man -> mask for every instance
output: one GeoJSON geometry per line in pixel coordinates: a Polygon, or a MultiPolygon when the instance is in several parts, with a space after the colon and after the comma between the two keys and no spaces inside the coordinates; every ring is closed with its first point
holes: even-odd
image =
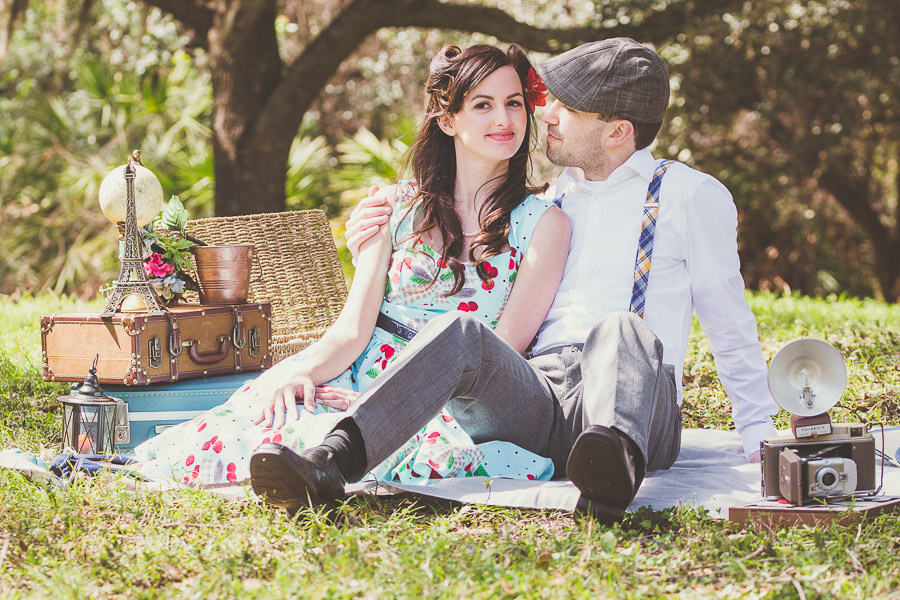
{"type": "Polygon", "coordinates": [[[566,475],[582,492],[578,508],[610,523],[621,518],[648,470],[669,469],[679,454],[681,436],[680,377],[693,311],[710,339],[719,375],[733,404],[733,416],[749,461],[757,458],[760,440],[775,433],[770,417],[778,410],[769,392],[754,318],[744,298],[736,242],[737,211],[728,190],[714,178],[672,161],[657,162],[647,149],[661,126],[669,99],[669,78],[664,61],[652,50],[626,37],[585,44],[538,65],[537,70],[556,99],[541,116],[547,127],[546,155],[554,163],[565,167],[552,195],[573,222],[572,243],[563,280],[528,361],[499,339],[489,328],[461,313],[434,318],[410,343],[398,360],[373,385],[322,444],[297,455],[278,445],[261,446],[250,461],[253,489],[273,504],[292,508],[342,497],[344,481],[354,481],[394,451],[446,405],[476,443],[496,439],[510,441],[553,460],[558,476],[566,475]]]}

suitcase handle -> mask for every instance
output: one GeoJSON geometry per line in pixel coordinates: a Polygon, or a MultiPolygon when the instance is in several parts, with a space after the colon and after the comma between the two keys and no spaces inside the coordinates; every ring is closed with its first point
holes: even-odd
{"type": "Polygon", "coordinates": [[[198,340],[189,340],[189,357],[197,364],[207,365],[216,363],[227,357],[230,347],[229,339],[223,336],[220,340],[220,345],[217,351],[208,353],[202,353],[198,350],[199,344],[198,340]]]}

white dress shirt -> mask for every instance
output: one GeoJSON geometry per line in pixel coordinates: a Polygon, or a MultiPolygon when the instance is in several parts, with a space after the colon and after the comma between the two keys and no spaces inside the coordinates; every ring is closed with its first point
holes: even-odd
{"type": "MultiPolygon", "coordinates": [[[[732,414],[747,456],[759,449],[759,441],[776,433],[771,418],[778,408],[767,386],[767,366],[763,358],[754,316],[746,302],[737,249],[737,212],[729,191],[717,179],[676,162],[669,168],[662,181],[644,318],[664,346],[664,362],[675,366],[679,404],[682,397],[681,375],[694,309],[704,332],[709,336],[718,374],[732,405],[732,414]]],[[[604,181],[586,181],[580,169],[567,168],[546,195],[547,199],[562,197],[562,208],[573,222],[570,250],[562,281],[534,348],[535,355],[554,347],[584,342],[589,331],[606,313],[629,310],[636,254],[647,189],[658,162],[646,148],[636,152],[604,181]]]]}

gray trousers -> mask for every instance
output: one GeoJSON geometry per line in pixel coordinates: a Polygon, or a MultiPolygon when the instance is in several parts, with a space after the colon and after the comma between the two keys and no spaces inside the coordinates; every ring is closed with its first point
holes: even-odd
{"type": "Polygon", "coordinates": [[[641,453],[637,476],[641,479],[645,470],[669,469],[680,451],[681,423],[672,365],[662,365],[662,345],[644,321],[632,313],[610,313],[591,330],[585,345],[558,347],[527,360],[480,321],[462,312],[453,311],[430,321],[360,398],[348,414],[358,426],[366,446],[367,471],[383,461],[427,424],[445,406],[476,443],[499,440],[511,442],[554,461],[556,479],[564,477],[566,461],[577,436],[591,424],[612,427],[632,439],[641,453]]]}

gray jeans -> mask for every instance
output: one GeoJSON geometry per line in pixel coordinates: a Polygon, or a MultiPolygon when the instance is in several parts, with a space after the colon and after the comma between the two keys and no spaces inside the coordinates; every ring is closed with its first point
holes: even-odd
{"type": "Polygon", "coordinates": [[[606,425],[631,437],[643,455],[639,471],[670,468],[680,451],[681,423],[672,365],[662,365],[662,345],[644,321],[631,313],[611,313],[592,329],[583,347],[569,346],[554,349],[527,360],[476,318],[455,311],[432,319],[360,398],[348,415],[358,426],[366,445],[367,471],[381,462],[419,431],[445,406],[476,443],[497,440],[508,441],[554,461],[556,478],[564,478],[566,460],[577,436],[589,425],[606,425]]]}

